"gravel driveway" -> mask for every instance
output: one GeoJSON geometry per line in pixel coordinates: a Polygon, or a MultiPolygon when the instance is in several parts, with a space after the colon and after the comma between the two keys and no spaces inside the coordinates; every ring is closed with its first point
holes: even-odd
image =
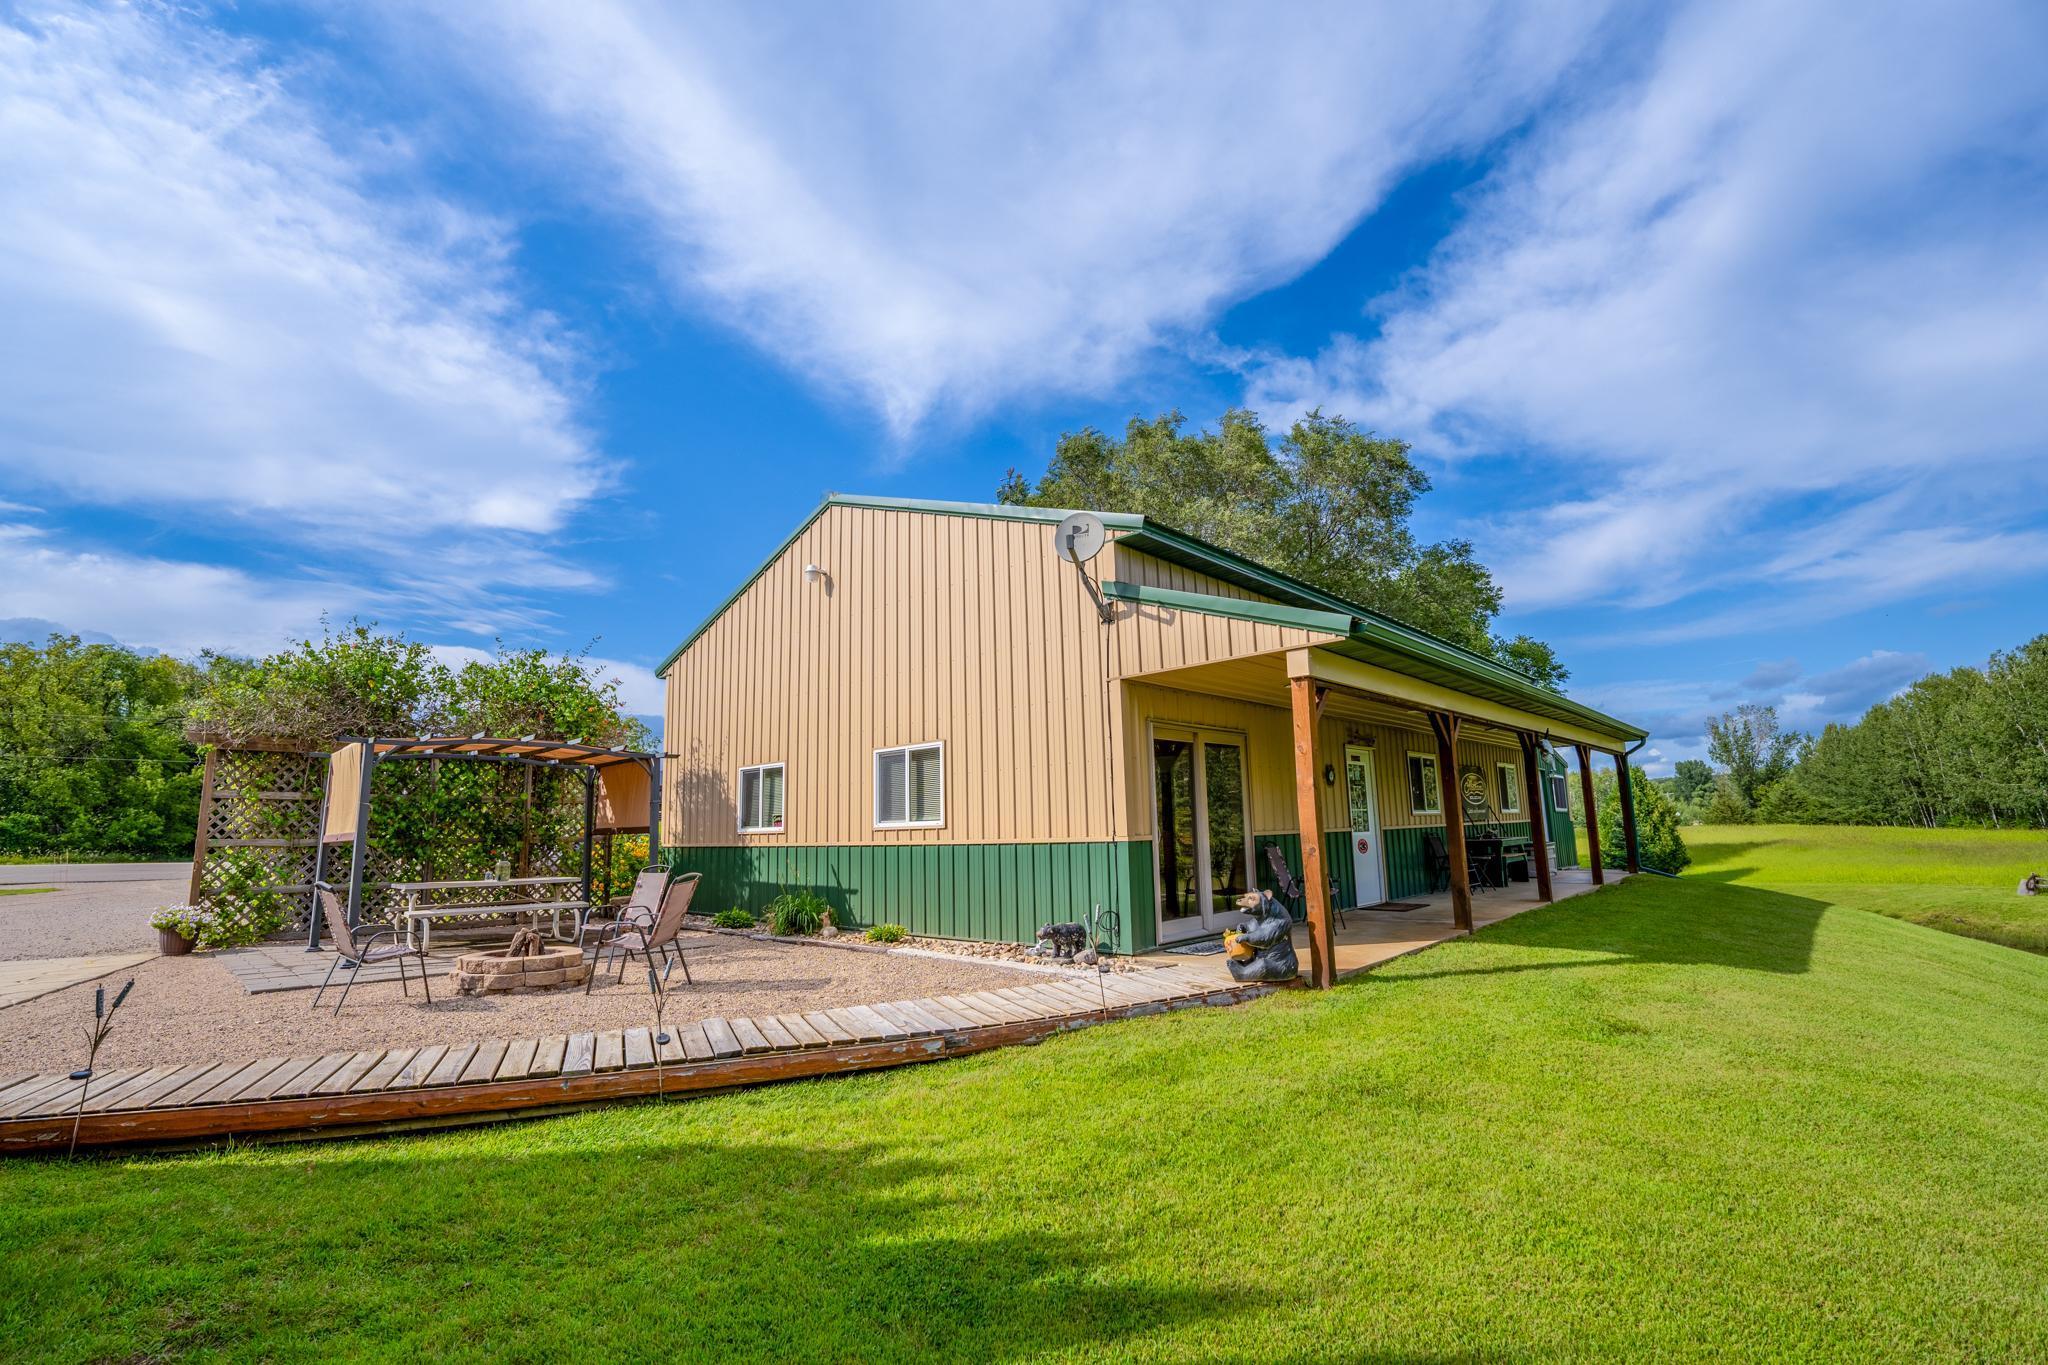
{"type": "MultiPolygon", "coordinates": [[[[188,868],[181,865],[151,865],[157,879],[85,880],[56,882],[53,891],[0,895],[0,962],[94,955],[155,949],[156,934],[147,921],[158,906],[183,902],[189,890],[188,868]],[[164,866],[175,868],[179,874],[164,880],[164,866]]],[[[33,879],[9,877],[1,885],[37,885],[33,879]]],[[[15,873],[43,870],[18,867],[0,867],[0,872],[15,873]]]]}

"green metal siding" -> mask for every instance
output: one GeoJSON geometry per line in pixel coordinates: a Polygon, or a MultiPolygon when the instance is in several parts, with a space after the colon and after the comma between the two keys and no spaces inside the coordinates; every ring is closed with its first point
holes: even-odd
{"type": "MultiPolygon", "coordinates": [[[[1386,863],[1387,898],[1398,899],[1429,894],[1430,889],[1424,850],[1424,835],[1433,832],[1441,834],[1443,826],[1388,828],[1382,833],[1382,848],[1386,863]]],[[[1324,840],[1325,863],[1334,879],[1339,903],[1348,908],[1356,903],[1357,891],[1348,830],[1325,831],[1324,840]]],[[[1263,850],[1266,844],[1280,844],[1290,869],[1298,876],[1301,870],[1299,838],[1292,834],[1263,834],[1254,836],[1258,851],[1258,885],[1265,890],[1278,891],[1263,850]]],[[[1502,828],[1510,838],[1527,837],[1529,828],[1527,822],[1503,822],[1502,828]]],[[[1468,826],[1468,837],[1478,837],[1485,832],[1479,826],[1468,826]]]]}
{"type": "Polygon", "coordinates": [[[1552,809],[1548,818],[1551,839],[1555,842],[1557,851],[1557,865],[1561,868],[1575,868],[1580,865],[1575,827],[1568,812],[1562,812],[1552,809]]]}
{"type": "MultiPolygon", "coordinates": [[[[1424,850],[1424,836],[1429,833],[1442,834],[1444,826],[1419,826],[1385,830],[1383,840],[1387,861],[1389,897],[1395,899],[1429,894],[1431,890],[1424,850]]],[[[1509,838],[1528,837],[1529,824],[1524,822],[1502,822],[1501,828],[1509,838]]],[[[1467,838],[1480,836],[1484,831],[1481,827],[1467,825],[1467,838]]]]}
{"type": "Polygon", "coordinates": [[[710,914],[735,906],[757,913],[786,890],[810,888],[832,904],[846,924],[900,923],[919,936],[1031,943],[1037,927],[1049,921],[1081,920],[1098,904],[1118,914],[1118,951],[1141,952],[1156,944],[1156,909],[1152,887],[1152,847],[1149,841],[1103,841],[1079,843],[946,845],[926,844],[664,848],[664,858],[673,870],[703,874],[694,908],[710,914]]]}
{"type": "Polygon", "coordinates": [[[1557,847],[1557,865],[1561,868],[1580,866],[1575,826],[1568,810],[1560,811],[1554,808],[1551,798],[1550,779],[1556,776],[1564,776],[1568,782],[1572,775],[1568,765],[1559,756],[1546,752],[1539,762],[1539,772],[1543,778],[1543,802],[1551,839],[1557,847]]]}

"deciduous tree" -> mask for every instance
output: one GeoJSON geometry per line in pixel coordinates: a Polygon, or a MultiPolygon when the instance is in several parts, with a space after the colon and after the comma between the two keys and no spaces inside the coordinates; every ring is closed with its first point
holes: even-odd
{"type": "Polygon", "coordinates": [[[1311,411],[1275,441],[1253,412],[1233,408],[1213,430],[1190,431],[1182,413],[1131,420],[1120,438],[1089,428],[1061,436],[1046,472],[1034,484],[1013,468],[998,490],[999,500],[1012,505],[1109,510],[1142,514],[1439,637],[1496,659],[1552,687],[1569,676],[1551,646],[1526,635],[1498,637],[1490,629],[1502,603],[1501,591],[1467,540],[1419,544],[1409,526],[1416,499],[1431,488],[1428,476],[1410,460],[1408,444],[1361,430],[1345,419],[1311,411]]]}

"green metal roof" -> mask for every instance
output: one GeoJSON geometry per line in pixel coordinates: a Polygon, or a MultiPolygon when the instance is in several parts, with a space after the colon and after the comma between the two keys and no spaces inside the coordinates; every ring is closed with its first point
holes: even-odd
{"type": "MultiPolygon", "coordinates": [[[[1097,512],[1107,527],[1120,532],[1116,543],[1195,570],[1301,610],[1282,621],[1268,604],[1112,582],[1104,585],[1104,594],[1344,635],[1349,638],[1325,647],[1339,654],[1540,715],[1586,725],[1633,739],[1645,739],[1648,732],[1576,702],[1492,659],[1433,636],[1231,552],[1133,513],[1097,512]]],[[[656,673],[663,674],[815,521],[834,505],[1049,524],[1071,515],[1071,510],[831,493],[662,663],[656,673]]]]}

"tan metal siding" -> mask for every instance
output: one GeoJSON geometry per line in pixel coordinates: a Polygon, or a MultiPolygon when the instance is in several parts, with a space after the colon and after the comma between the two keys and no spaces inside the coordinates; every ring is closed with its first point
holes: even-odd
{"type": "MultiPolygon", "coordinates": [[[[1131,603],[1119,603],[1117,621],[1111,629],[1111,676],[1128,678],[1241,657],[1332,642],[1342,636],[1131,603]]],[[[1147,586],[1252,601],[1273,600],[1218,579],[1113,543],[1099,560],[1103,577],[1147,586]]]]}
{"type": "Polygon", "coordinates": [[[1115,837],[1110,818],[1121,715],[1105,706],[1103,629],[1074,570],[1054,559],[1050,525],[834,505],[826,510],[671,666],[668,677],[665,809],[673,813],[663,842],[688,846],[1055,842],[1115,837]],[[873,749],[933,741],[946,744],[944,827],[878,831],[872,824],[873,749]],[[734,784],[739,767],[778,760],[787,765],[785,827],[780,835],[739,835],[736,828],[734,784]],[[803,584],[804,564],[818,563],[830,583],[803,584]]]}

